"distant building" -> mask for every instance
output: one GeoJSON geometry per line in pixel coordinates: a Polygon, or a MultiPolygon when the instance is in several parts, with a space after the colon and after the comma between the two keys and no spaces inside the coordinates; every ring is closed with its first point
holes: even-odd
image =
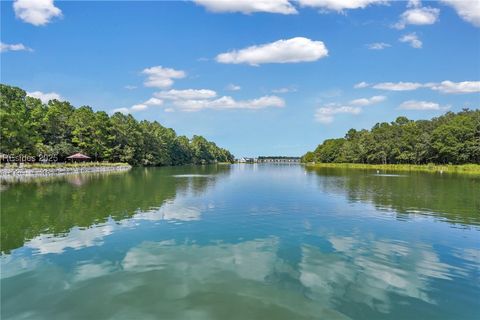
{"type": "Polygon", "coordinates": [[[253,158],[243,157],[239,159],[238,158],[237,162],[242,163],[256,163],[257,161],[257,159],[253,158]]]}

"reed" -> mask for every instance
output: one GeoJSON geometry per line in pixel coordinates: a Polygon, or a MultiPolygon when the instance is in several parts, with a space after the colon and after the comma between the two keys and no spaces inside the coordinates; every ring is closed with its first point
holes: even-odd
{"type": "Polygon", "coordinates": [[[427,172],[450,173],[472,174],[476,174],[480,175],[480,165],[478,164],[448,165],[428,164],[419,165],[401,164],[369,164],[347,163],[306,163],[304,166],[314,168],[335,168],[358,169],[370,170],[391,171],[406,171],[427,172]]]}

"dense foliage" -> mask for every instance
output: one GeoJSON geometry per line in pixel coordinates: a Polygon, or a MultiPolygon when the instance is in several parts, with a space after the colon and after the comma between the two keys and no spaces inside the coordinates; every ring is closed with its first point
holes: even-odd
{"type": "Polygon", "coordinates": [[[399,117],[392,123],[377,123],[370,131],[350,129],[344,138],[326,140],[312,152],[307,152],[302,158],[302,162],[347,163],[394,164],[423,164],[430,163],[445,164],[449,163],[453,164],[480,163],[480,110],[471,110],[465,109],[459,113],[448,112],[440,117],[427,120],[412,121],[404,117],[399,117]]]}
{"type": "Polygon", "coordinates": [[[88,105],[76,109],[68,102],[64,101],[52,100],[45,105],[38,99],[27,96],[25,91],[18,88],[0,84],[0,152],[9,155],[24,155],[55,154],[61,162],[68,156],[76,152],[85,153],[97,161],[125,162],[135,165],[176,165],[194,163],[230,162],[234,159],[230,152],[217,146],[201,136],[193,136],[192,140],[184,136],[177,136],[174,130],[163,126],[156,121],[150,122],[145,120],[138,122],[133,116],[116,113],[111,116],[102,111],[94,112],[88,105]]]}

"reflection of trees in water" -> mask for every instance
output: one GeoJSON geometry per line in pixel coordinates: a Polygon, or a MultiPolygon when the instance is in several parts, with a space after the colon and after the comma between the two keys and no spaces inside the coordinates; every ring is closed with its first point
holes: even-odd
{"type": "Polygon", "coordinates": [[[69,176],[41,178],[20,183],[10,182],[2,192],[1,252],[7,252],[15,248],[21,247],[26,239],[31,239],[43,233],[60,234],[67,232],[73,227],[86,227],[107,221],[108,217],[118,220],[130,217],[137,212],[147,211],[161,206],[165,201],[174,199],[178,193],[199,193],[203,192],[213,185],[219,178],[229,173],[229,166],[201,166],[197,167],[177,167],[156,169],[138,168],[126,173],[120,174],[69,176]],[[193,178],[179,178],[174,176],[187,173],[198,175],[193,178]]]}
{"type": "Polygon", "coordinates": [[[346,194],[350,201],[372,201],[376,206],[392,208],[400,215],[406,218],[412,213],[420,213],[437,214],[451,222],[457,222],[467,224],[480,224],[480,177],[453,175],[442,175],[426,173],[401,173],[397,175],[376,175],[374,171],[369,171],[346,169],[324,168],[306,168],[307,172],[317,175],[319,185],[322,191],[342,194],[346,194]]]}

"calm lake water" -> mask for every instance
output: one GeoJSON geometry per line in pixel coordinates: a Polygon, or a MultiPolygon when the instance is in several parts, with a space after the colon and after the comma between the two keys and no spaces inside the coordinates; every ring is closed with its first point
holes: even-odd
{"type": "Polygon", "coordinates": [[[296,165],[234,165],[146,169],[138,168],[125,173],[40,178],[23,182],[4,182],[1,187],[1,319],[370,319],[480,319],[480,177],[458,176],[418,173],[378,174],[374,171],[326,169],[315,170],[296,165]]]}

